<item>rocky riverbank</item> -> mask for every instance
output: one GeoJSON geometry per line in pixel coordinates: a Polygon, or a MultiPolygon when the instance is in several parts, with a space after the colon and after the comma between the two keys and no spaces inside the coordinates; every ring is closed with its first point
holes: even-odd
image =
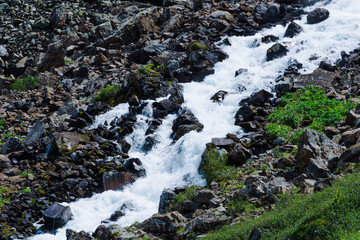
{"type": "MultiPolygon", "coordinates": [[[[180,83],[202,80],[205,76],[214,72],[214,64],[228,57],[218,46],[231,43],[225,37],[254,35],[259,30],[298,19],[305,14],[304,7],[313,4],[317,0],[216,2],[206,1],[160,1],[140,2],[112,1],[34,1],[15,0],[0,2],[1,21],[0,54],[0,131],[1,135],[0,166],[0,205],[1,209],[0,230],[2,239],[26,238],[37,233],[33,223],[45,224],[44,231],[51,231],[53,226],[43,219],[43,214],[55,202],[69,202],[111,189],[119,189],[146,175],[141,159],[131,158],[127,154],[131,146],[124,138],[133,131],[137,118],[146,105],[144,100],[162,97],[168,98],[152,105],[154,119],[149,124],[147,135],[152,134],[167,114],[178,114],[173,126],[172,138],[176,141],[189,131],[201,131],[203,127],[194,114],[181,108],[183,97],[180,83]],[[129,103],[128,114],[94,128],[89,128],[98,114],[103,113],[119,103],[129,103]]],[[[285,92],[293,91],[308,84],[315,84],[325,87],[327,96],[339,100],[348,100],[358,96],[358,79],[359,51],[343,55],[335,67],[324,62],[313,74],[299,75],[301,64],[293,62],[279,79],[273,94],[263,90],[242,101],[234,122],[248,132],[240,138],[232,134],[214,139],[207,146],[200,169],[208,181],[208,187],[199,189],[166,189],[161,197],[159,213],[144,222],[125,229],[118,226],[99,226],[92,235],[67,230],[67,239],[136,239],[141,237],[188,239],[208,232],[216,227],[254,217],[271,208],[277,200],[277,194],[299,191],[307,193],[325,188],[335,178],[344,174],[337,168],[351,162],[357,153],[358,123],[359,116],[356,108],[335,128],[325,128],[325,135],[308,130],[303,134],[295,157],[291,155],[279,157],[279,153],[290,153],[297,147],[280,138],[270,139],[264,128],[267,118],[285,92]],[[214,157],[235,168],[221,180],[210,174],[207,168],[214,157]],[[240,217],[231,212],[231,200],[240,199],[258,209],[244,212],[240,217]],[[188,193],[186,201],[174,203],[175,194],[188,193]]],[[[286,46],[276,43],[267,53],[267,61],[286,55],[286,46]]],[[[329,13],[323,9],[308,14],[308,21],[313,24],[326,19],[329,13]]],[[[133,208],[128,202],[105,221],[110,222],[122,216],[124,210],[133,208]]],[[[290,37],[302,32],[301,27],[291,23],[286,33],[290,37]]],[[[156,142],[148,135],[143,149],[148,152],[156,142]]],[[[227,93],[219,90],[212,99],[220,103],[227,93]]],[[[265,36],[261,41],[276,41],[276,36],[265,36]]],[[[246,71],[240,69],[236,74],[246,71]]]]}

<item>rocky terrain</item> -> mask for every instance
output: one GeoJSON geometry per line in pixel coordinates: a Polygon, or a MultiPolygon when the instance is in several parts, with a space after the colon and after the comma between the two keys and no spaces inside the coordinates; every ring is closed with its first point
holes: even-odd
{"type": "MultiPolygon", "coordinates": [[[[60,1],[0,0],[0,181],[0,239],[23,239],[38,233],[34,223],[43,224],[42,231],[51,231],[65,222],[71,215],[66,208],[56,202],[69,202],[111,189],[119,189],[147,175],[140,159],[130,158],[127,153],[132,146],[123,138],[133,131],[137,118],[146,105],[143,100],[167,97],[152,105],[154,119],[149,124],[147,135],[153,133],[167,114],[178,114],[172,128],[174,142],[190,131],[201,131],[203,126],[191,111],[183,111],[181,104],[184,100],[180,83],[203,80],[205,76],[214,72],[214,64],[228,57],[218,46],[230,43],[225,36],[247,36],[277,24],[286,24],[306,14],[310,25],[326,19],[330,13],[322,8],[308,14],[303,7],[314,4],[317,0],[272,0],[211,1],[155,0],[139,2],[90,0],[60,1]],[[129,114],[90,130],[95,117],[120,103],[129,103],[129,114]],[[54,211],[63,213],[55,224],[54,211]]],[[[199,171],[203,173],[208,183],[206,187],[186,187],[164,190],[159,202],[159,213],[141,223],[125,228],[109,224],[99,226],[93,234],[67,229],[67,239],[191,239],[227,224],[238,222],[257,216],[274,207],[278,194],[320,191],[351,170],[346,170],[358,157],[360,152],[358,143],[360,111],[355,97],[359,96],[359,77],[360,51],[356,50],[348,54],[344,53],[335,66],[323,62],[314,73],[299,75],[300,63],[290,63],[283,76],[279,77],[272,93],[262,90],[241,102],[234,122],[247,132],[240,137],[230,133],[222,138],[215,138],[207,145],[199,171]],[[297,144],[292,144],[282,138],[271,139],[265,129],[268,116],[281,103],[280,98],[287,92],[293,92],[309,84],[322,86],[330,99],[351,101],[356,107],[334,127],[327,126],[322,134],[308,128],[301,136],[297,144]],[[236,171],[221,178],[208,169],[214,159],[236,171]],[[233,214],[230,202],[240,198],[255,208],[240,215],[233,214]],[[175,201],[184,192],[188,195],[184,201],[175,201]]],[[[284,56],[287,51],[286,46],[275,43],[267,52],[267,61],[284,56]]],[[[109,223],[121,217],[126,209],[132,209],[132,202],[127,202],[104,222],[109,223]]],[[[293,22],[284,33],[290,37],[300,33],[302,28],[293,22]]],[[[219,90],[211,100],[221,102],[227,94],[219,90]]],[[[149,151],[155,143],[148,135],[143,151],[149,151]]],[[[275,42],[277,36],[266,36],[260,41],[275,42]]]]}

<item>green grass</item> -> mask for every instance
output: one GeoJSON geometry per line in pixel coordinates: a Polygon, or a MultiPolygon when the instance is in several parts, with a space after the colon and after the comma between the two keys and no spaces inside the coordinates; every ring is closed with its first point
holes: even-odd
{"type": "Polygon", "coordinates": [[[30,76],[26,76],[28,77],[25,77],[15,80],[15,82],[10,85],[11,89],[20,91],[31,90],[35,88],[36,88],[37,84],[37,77],[30,76]]]}
{"type": "Polygon", "coordinates": [[[112,99],[115,98],[120,89],[120,86],[116,84],[114,85],[109,85],[102,89],[95,97],[95,101],[107,102],[112,99]]]}
{"type": "Polygon", "coordinates": [[[286,93],[281,100],[280,106],[267,117],[268,123],[265,128],[269,137],[274,138],[282,137],[295,145],[304,128],[310,128],[322,132],[326,126],[336,126],[337,123],[346,116],[346,114],[357,104],[330,99],[326,96],[324,90],[319,86],[310,85],[300,89],[299,89],[294,93],[286,93]]]}
{"type": "Polygon", "coordinates": [[[5,129],[5,125],[4,127],[5,122],[6,122],[4,118],[0,118],[0,129],[3,130],[5,129]]]}
{"type": "Polygon", "coordinates": [[[190,186],[183,192],[181,192],[176,195],[175,195],[173,203],[171,204],[169,208],[173,210],[178,210],[182,211],[182,203],[186,201],[187,200],[191,200],[193,199],[196,192],[200,187],[199,186],[193,185],[194,186],[190,186]]]}
{"type": "Polygon", "coordinates": [[[328,239],[358,239],[360,235],[360,203],[359,199],[360,193],[360,172],[345,176],[342,180],[335,181],[332,187],[328,187],[324,191],[306,195],[302,194],[290,195],[283,195],[274,209],[264,214],[259,217],[230,226],[225,227],[208,235],[205,239],[248,239],[249,235],[254,228],[260,228],[263,232],[262,239],[328,239]]]}

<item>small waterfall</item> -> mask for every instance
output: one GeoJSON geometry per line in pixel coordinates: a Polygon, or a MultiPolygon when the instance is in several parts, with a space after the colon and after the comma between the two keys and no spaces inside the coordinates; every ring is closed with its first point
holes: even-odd
{"type": "MultiPolygon", "coordinates": [[[[147,173],[146,177],[138,180],[133,184],[120,191],[107,191],[70,204],[74,217],[63,228],[59,229],[56,235],[45,234],[36,236],[31,239],[65,239],[65,232],[67,228],[79,231],[93,231],[119,207],[125,202],[131,200],[134,204],[137,210],[126,212],[125,216],[119,219],[116,223],[126,227],[137,221],[142,221],[157,212],[160,194],[163,188],[194,184],[201,185],[206,184],[197,172],[206,143],[214,137],[222,137],[229,133],[241,134],[241,129],[234,125],[234,116],[239,107],[238,102],[252,93],[261,89],[271,89],[277,76],[281,75],[290,61],[295,59],[303,64],[302,73],[309,73],[315,70],[323,60],[333,63],[341,57],[341,51],[348,52],[358,47],[360,36],[360,5],[358,0],[334,0],[325,6],[330,12],[330,17],[326,21],[312,25],[306,24],[306,16],[295,22],[303,27],[304,31],[299,35],[293,38],[283,38],[287,26],[279,26],[261,31],[254,36],[229,38],[232,46],[224,46],[223,50],[229,54],[229,58],[217,64],[213,75],[207,76],[203,82],[195,82],[183,84],[185,102],[182,107],[191,110],[204,126],[203,131],[199,133],[194,131],[189,133],[174,143],[170,137],[172,124],[176,116],[172,115],[167,116],[153,135],[158,142],[150,152],[144,153],[141,148],[144,142],[147,125],[147,120],[151,120],[151,100],[138,119],[135,131],[125,139],[132,145],[129,155],[142,161],[147,173]],[[290,47],[288,53],[285,57],[266,63],[266,51],[273,43],[266,44],[260,42],[261,37],[271,34],[278,36],[280,41],[290,47]],[[211,96],[220,90],[228,92],[223,102],[215,103],[210,100],[211,96]],[[234,72],[240,68],[247,69],[247,72],[236,77],[234,72]]],[[[121,104],[108,112],[96,118],[96,124],[102,124],[128,112],[128,104],[121,104]]],[[[305,10],[310,10],[322,4],[316,5],[305,10]]]]}

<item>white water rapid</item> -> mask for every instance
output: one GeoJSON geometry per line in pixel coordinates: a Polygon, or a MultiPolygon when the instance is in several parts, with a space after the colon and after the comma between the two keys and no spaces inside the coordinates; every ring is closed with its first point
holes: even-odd
{"type": "MultiPolygon", "coordinates": [[[[37,235],[32,238],[37,240],[66,239],[65,232],[67,228],[77,231],[83,230],[91,232],[107,218],[126,201],[130,200],[136,205],[136,211],[129,211],[115,223],[128,227],[136,221],[142,221],[157,212],[160,194],[164,188],[193,184],[201,185],[205,184],[197,172],[206,143],[215,137],[223,137],[228,133],[242,134],[240,128],[234,125],[234,116],[239,107],[239,101],[254,92],[263,89],[270,89],[276,77],[284,71],[290,59],[294,59],[303,64],[302,73],[309,73],[316,69],[322,60],[333,63],[340,58],[341,51],[348,52],[358,47],[360,40],[360,0],[334,0],[323,7],[329,10],[330,16],[326,21],[312,25],[306,24],[306,16],[295,22],[303,27],[304,32],[293,38],[282,38],[287,27],[279,26],[264,30],[254,36],[230,38],[231,46],[224,46],[223,50],[229,54],[229,58],[217,64],[213,75],[207,76],[203,82],[196,82],[183,84],[185,102],[182,107],[190,109],[204,126],[203,132],[191,132],[183,137],[174,144],[170,138],[172,122],[177,116],[173,115],[168,115],[154,134],[159,142],[149,153],[145,154],[141,149],[144,142],[147,125],[146,120],[151,118],[151,107],[146,108],[142,115],[137,116],[138,120],[134,132],[126,139],[132,146],[129,155],[133,158],[137,157],[143,162],[147,175],[121,191],[108,191],[69,204],[73,213],[73,218],[62,228],[57,231],[56,235],[47,234],[37,235]],[[273,43],[265,44],[260,42],[261,37],[270,34],[280,37],[279,42],[290,42],[289,52],[285,57],[266,63],[266,51],[273,43]],[[229,93],[221,104],[213,103],[209,98],[219,90],[224,90],[229,93]],[[240,68],[248,69],[247,74],[242,74],[235,78],[233,73],[240,68]],[[238,91],[240,84],[247,89],[242,92],[238,91]],[[316,60],[308,61],[313,56],[319,56],[316,60]],[[260,45],[254,48],[256,40],[260,45]]],[[[102,124],[106,120],[110,122],[112,118],[127,113],[128,104],[121,104],[109,112],[96,118],[96,124],[102,124]]],[[[320,3],[305,10],[310,10],[323,5],[320,3]]]]}

